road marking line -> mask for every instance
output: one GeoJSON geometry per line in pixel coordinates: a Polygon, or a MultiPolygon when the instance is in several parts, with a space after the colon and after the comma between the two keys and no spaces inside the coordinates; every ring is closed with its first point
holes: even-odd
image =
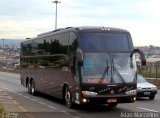
{"type": "Polygon", "coordinates": [[[46,106],[48,107],[55,110],[58,109],[56,107],[49,105],[46,106]]]}
{"type": "Polygon", "coordinates": [[[158,111],[149,109],[141,107],[137,107],[137,108],[149,111],[154,112],[160,112],[158,111]]]}
{"type": "Polygon", "coordinates": [[[23,112],[27,112],[27,111],[24,107],[20,106],[16,106],[23,112]]]}
{"type": "Polygon", "coordinates": [[[47,103],[41,102],[37,102],[40,104],[45,105],[47,103]]]}
{"type": "Polygon", "coordinates": [[[15,90],[11,89],[7,91],[14,92],[14,91],[15,90]]]}
{"type": "Polygon", "coordinates": [[[64,110],[62,110],[58,111],[68,115],[72,115],[70,113],[64,110]]]}
{"type": "Polygon", "coordinates": [[[9,91],[15,94],[17,94],[17,92],[15,91],[9,91]]]}
{"type": "Polygon", "coordinates": [[[37,101],[39,100],[33,99],[29,99],[33,101],[37,101]]]}
{"type": "Polygon", "coordinates": [[[21,93],[17,93],[18,95],[23,96],[21,93]]]}
{"type": "Polygon", "coordinates": [[[13,100],[13,103],[16,105],[20,104],[15,100],[13,100]]]}
{"type": "Polygon", "coordinates": [[[23,97],[30,99],[30,97],[26,96],[23,97]]]}
{"type": "Polygon", "coordinates": [[[75,116],[75,118],[82,118],[79,116],[75,116]]]}

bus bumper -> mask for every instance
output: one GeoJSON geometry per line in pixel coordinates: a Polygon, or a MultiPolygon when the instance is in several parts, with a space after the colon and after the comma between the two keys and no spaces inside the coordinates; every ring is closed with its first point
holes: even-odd
{"type": "Polygon", "coordinates": [[[136,95],[131,95],[133,96],[129,95],[131,96],[124,95],[126,96],[119,96],[105,97],[86,97],[86,96],[79,99],[81,100],[75,100],[75,103],[80,104],[103,104],[118,103],[134,103],[136,100],[136,95]]]}

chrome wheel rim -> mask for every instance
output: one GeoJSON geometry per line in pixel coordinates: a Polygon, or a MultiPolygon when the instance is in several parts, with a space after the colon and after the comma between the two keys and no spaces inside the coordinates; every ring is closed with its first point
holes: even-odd
{"type": "Polygon", "coordinates": [[[66,90],[65,98],[66,104],[66,106],[69,107],[71,106],[71,95],[69,91],[68,90],[67,88],[66,90]]]}
{"type": "Polygon", "coordinates": [[[35,91],[34,83],[32,81],[31,92],[33,95],[35,91]]]}
{"type": "Polygon", "coordinates": [[[34,87],[33,86],[31,90],[32,92],[33,95],[35,91],[34,87]]]}

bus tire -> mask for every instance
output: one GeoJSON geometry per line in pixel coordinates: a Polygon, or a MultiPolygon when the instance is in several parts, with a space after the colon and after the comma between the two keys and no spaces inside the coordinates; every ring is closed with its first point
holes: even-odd
{"type": "Polygon", "coordinates": [[[36,95],[35,84],[34,80],[32,80],[31,83],[31,94],[35,96],[36,95]]]}
{"type": "Polygon", "coordinates": [[[72,100],[72,96],[70,91],[68,87],[66,87],[65,92],[65,97],[64,95],[65,103],[66,107],[71,108],[72,108],[73,105],[72,100]]]}
{"type": "Polygon", "coordinates": [[[28,81],[27,87],[29,95],[30,93],[31,95],[31,85],[28,81]]]}

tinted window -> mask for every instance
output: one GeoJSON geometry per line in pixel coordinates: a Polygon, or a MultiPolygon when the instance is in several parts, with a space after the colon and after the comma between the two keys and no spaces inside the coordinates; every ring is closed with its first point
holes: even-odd
{"type": "Polygon", "coordinates": [[[122,33],[80,33],[80,40],[82,49],[87,50],[98,50],[115,51],[126,51],[131,50],[131,46],[128,44],[130,44],[129,41],[128,34],[122,33]]]}
{"type": "MultiPolygon", "coordinates": [[[[59,46],[58,46],[58,51],[57,52],[60,54],[68,54],[68,46],[69,46],[69,33],[63,33],[63,34],[60,34],[60,39],[59,39],[59,46]],[[58,52],[59,51],[59,52],[58,52]]],[[[57,50],[57,49],[56,49],[57,50]]]]}

